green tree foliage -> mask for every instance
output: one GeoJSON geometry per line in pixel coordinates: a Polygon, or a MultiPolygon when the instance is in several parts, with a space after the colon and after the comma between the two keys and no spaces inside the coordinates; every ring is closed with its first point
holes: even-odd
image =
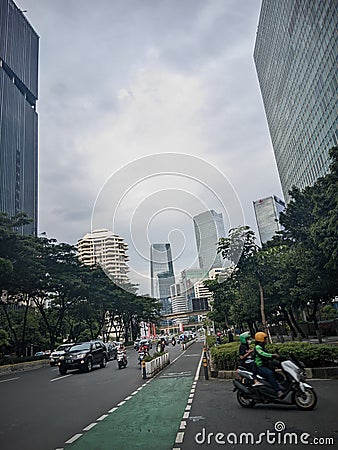
{"type": "Polygon", "coordinates": [[[32,343],[39,347],[53,348],[64,340],[92,339],[101,336],[108,339],[112,327],[121,324],[125,330],[124,334],[128,339],[129,329],[133,334],[138,332],[140,321],[156,321],[159,316],[159,304],[153,299],[137,296],[135,286],[119,286],[107,277],[100,267],[88,267],[80,264],[73,246],[44,237],[20,236],[15,229],[28,221],[23,215],[12,218],[0,213],[0,326],[9,334],[9,343],[18,354],[24,355],[26,347],[32,343]]]}
{"type": "Polygon", "coordinates": [[[318,311],[322,305],[329,304],[338,293],[338,148],[334,147],[330,152],[331,161],[330,173],[317,181],[314,185],[303,190],[294,187],[290,193],[291,200],[280,220],[284,230],[261,248],[256,245],[254,232],[245,226],[230,230],[228,237],[220,239],[218,248],[224,259],[231,262],[230,276],[222,283],[215,281],[206,283],[214,298],[211,316],[213,320],[219,323],[229,320],[241,328],[245,323],[253,333],[255,324],[261,326],[257,312],[260,304],[261,322],[264,328],[265,313],[271,322],[277,323],[282,320],[287,323],[294,336],[303,333],[299,326],[300,312],[305,310],[308,320],[314,322],[317,328],[318,311]],[[243,251],[239,258],[239,250],[243,251]]]}

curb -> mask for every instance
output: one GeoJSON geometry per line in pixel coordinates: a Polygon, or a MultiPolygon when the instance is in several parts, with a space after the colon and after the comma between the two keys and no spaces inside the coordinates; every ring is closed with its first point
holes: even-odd
{"type": "Polygon", "coordinates": [[[0,366],[0,376],[1,376],[13,373],[21,372],[38,369],[42,367],[49,366],[49,358],[48,360],[44,360],[28,362],[21,363],[9,365],[0,366]]]}
{"type": "MultiPolygon", "coordinates": [[[[338,367],[320,367],[318,368],[305,368],[307,379],[317,378],[324,379],[338,379],[338,367]]],[[[211,369],[211,378],[228,379],[234,379],[236,376],[236,371],[232,371],[220,370],[211,369]]]]}

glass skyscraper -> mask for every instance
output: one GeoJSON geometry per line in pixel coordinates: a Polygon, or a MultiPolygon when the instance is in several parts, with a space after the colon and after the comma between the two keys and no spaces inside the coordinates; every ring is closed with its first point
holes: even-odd
{"type": "Polygon", "coordinates": [[[272,239],[276,232],[281,230],[282,228],[279,222],[280,213],[284,211],[285,207],[285,203],[280,199],[276,196],[271,196],[266,198],[257,200],[253,202],[254,209],[260,240],[262,244],[272,239]]]}
{"type": "Polygon", "coordinates": [[[38,95],[38,66],[39,38],[23,14],[17,7],[12,0],[0,0],[0,211],[13,216],[17,213],[24,212],[34,221],[19,231],[23,234],[36,234],[37,228],[38,186],[38,118],[36,110],[36,103],[38,95]]]}
{"type": "Polygon", "coordinates": [[[166,300],[170,297],[170,286],[174,284],[175,282],[171,249],[170,243],[160,243],[156,244],[151,244],[150,253],[150,261],[151,283],[151,297],[166,300]]]}
{"type": "Polygon", "coordinates": [[[217,253],[217,244],[220,237],[225,237],[225,231],[222,213],[217,213],[213,210],[209,211],[206,211],[193,217],[194,228],[200,268],[205,270],[207,272],[211,269],[217,267],[222,267],[222,260],[221,255],[217,253]]]}
{"type": "Polygon", "coordinates": [[[338,144],[337,112],[338,108],[338,73],[337,69],[338,39],[338,0],[263,0],[260,15],[254,53],[254,59],[281,183],[285,199],[289,201],[288,191],[295,185],[301,189],[314,183],[318,177],[325,175],[329,169],[329,149],[338,144]]]}

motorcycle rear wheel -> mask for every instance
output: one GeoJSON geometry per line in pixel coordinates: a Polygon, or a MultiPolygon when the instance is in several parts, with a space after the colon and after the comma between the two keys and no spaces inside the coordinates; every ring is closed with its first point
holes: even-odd
{"type": "Polygon", "coordinates": [[[251,398],[247,398],[243,392],[239,391],[237,391],[237,400],[240,405],[244,408],[250,408],[254,407],[256,402],[252,399],[251,398]]]}
{"type": "Polygon", "coordinates": [[[296,405],[298,409],[305,411],[307,410],[311,410],[316,406],[317,402],[317,396],[314,390],[310,388],[305,388],[305,394],[301,391],[297,391],[293,393],[293,401],[296,405]]]}

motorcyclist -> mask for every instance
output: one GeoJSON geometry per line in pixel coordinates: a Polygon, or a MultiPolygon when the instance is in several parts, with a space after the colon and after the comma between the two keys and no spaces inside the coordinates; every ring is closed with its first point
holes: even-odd
{"type": "Polygon", "coordinates": [[[240,341],[239,354],[240,363],[248,367],[248,369],[252,371],[253,372],[254,380],[254,385],[256,386],[263,385],[256,378],[256,367],[255,362],[253,358],[253,355],[254,349],[250,348],[251,338],[251,334],[247,331],[242,333],[239,337],[240,341]]]}
{"type": "Polygon", "coordinates": [[[123,354],[124,361],[125,360],[127,359],[126,352],[126,348],[122,342],[119,344],[118,351],[118,352],[123,354]]]}
{"type": "Polygon", "coordinates": [[[255,347],[254,352],[255,358],[255,362],[257,369],[257,373],[268,380],[274,390],[279,398],[283,396],[283,392],[280,388],[273,371],[268,367],[270,359],[275,358],[279,355],[266,352],[265,347],[268,337],[266,333],[262,332],[257,332],[255,335],[255,347]]]}
{"type": "Polygon", "coordinates": [[[160,347],[160,351],[162,354],[165,350],[166,342],[164,337],[161,337],[161,339],[159,343],[160,347]]]}

